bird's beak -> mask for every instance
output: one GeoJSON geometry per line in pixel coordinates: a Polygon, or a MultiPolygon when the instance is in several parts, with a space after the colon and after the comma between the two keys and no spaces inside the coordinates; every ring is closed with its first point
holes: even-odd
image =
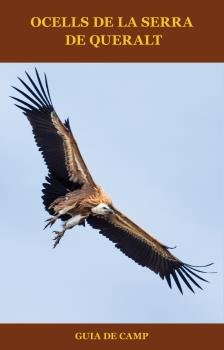
{"type": "Polygon", "coordinates": [[[109,208],[108,212],[109,214],[113,214],[114,212],[114,210],[110,208],[109,208]]]}

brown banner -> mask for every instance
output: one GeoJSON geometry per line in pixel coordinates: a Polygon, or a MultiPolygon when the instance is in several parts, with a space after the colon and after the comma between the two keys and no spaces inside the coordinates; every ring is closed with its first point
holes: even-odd
{"type": "Polygon", "coordinates": [[[17,2],[5,2],[1,12],[1,52],[0,56],[1,62],[136,62],[200,62],[220,62],[224,60],[223,29],[223,1],[219,0],[207,1],[197,1],[193,0],[183,1],[170,0],[166,1],[120,1],[116,0],[109,2],[96,0],[79,2],[70,0],[60,1],[44,1],[32,2],[24,0],[17,2]]]}
{"type": "Polygon", "coordinates": [[[13,324],[9,325],[1,325],[0,330],[0,345],[2,349],[21,349],[25,350],[36,349],[64,349],[68,350],[73,349],[130,349],[162,349],[162,348],[175,350],[184,349],[200,349],[209,350],[215,348],[219,348],[223,342],[223,336],[224,326],[219,324],[214,325],[210,324],[187,325],[185,324],[168,325],[162,324],[140,324],[134,325],[108,324],[106,325],[98,324],[18,324],[13,324]]]}

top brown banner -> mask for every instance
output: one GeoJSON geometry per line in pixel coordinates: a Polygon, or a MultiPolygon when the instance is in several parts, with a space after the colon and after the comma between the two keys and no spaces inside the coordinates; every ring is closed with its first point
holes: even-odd
{"type": "Polygon", "coordinates": [[[1,10],[1,45],[0,62],[7,62],[224,62],[224,48],[222,35],[223,9],[223,1],[219,0],[207,1],[176,1],[172,0],[166,1],[114,1],[109,3],[105,1],[76,1],[66,0],[61,2],[49,1],[28,2],[27,0],[21,0],[17,2],[6,2],[1,10]]]}

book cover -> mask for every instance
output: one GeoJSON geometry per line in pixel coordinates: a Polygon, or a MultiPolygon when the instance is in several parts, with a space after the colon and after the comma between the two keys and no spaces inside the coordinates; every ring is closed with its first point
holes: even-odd
{"type": "Polygon", "coordinates": [[[223,132],[224,52],[221,35],[222,3],[217,0],[209,4],[189,2],[115,2],[108,4],[99,1],[80,3],[68,1],[59,4],[48,1],[33,4],[23,0],[19,3],[5,5],[1,22],[1,52],[0,56],[1,88],[1,192],[2,196],[1,251],[0,331],[2,344],[8,349],[15,348],[46,347],[124,349],[173,347],[201,345],[206,349],[219,342],[223,328],[223,259],[222,210],[223,169],[222,160],[223,132]],[[70,194],[80,190],[83,183],[89,185],[92,179],[97,186],[102,186],[112,200],[102,197],[75,212],[67,206],[70,194]],[[48,209],[54,200],[62,202],[61,213],[48,209]],[[102,220],[103,211],[94,214],[95,207],[100,210],[110,210],[102,220]],[[56,222],[46,220],[58,213],[56,222]],[[57,120],[57,115],[63,123],[69,118],[63,127],[57,120]],[[61,231],[66,230],[62,237],[56,233],[61,231]],[[75,145],[70,132],[70,127],[75,139],[75,145]]]}

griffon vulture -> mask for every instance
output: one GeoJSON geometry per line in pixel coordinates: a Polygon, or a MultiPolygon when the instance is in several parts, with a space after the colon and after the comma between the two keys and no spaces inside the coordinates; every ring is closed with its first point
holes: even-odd
{"type": "Polygon", "coordinates": [[[118,249],[137,263],[152,270],[163,279],[165,278],[171,289],[171,277],[182,294],[182,288],[180,280],[193,292],[193,285],[202,289],[197,280],[206,281],[200,274],[205,272],[197,268],[212,265],[195,266],[184,263],[173,255],[166,246],[138,226],[113,206],[112,201],[105,191],[95,183],[82,157],[77,144],[72,133],[68,119],[62,122],[54,109],[49,90],[46,73],[42,82],[36,69],[36,81],[26,72],[27,82],[19,78],[26,92],[14,87],[13,88],[23,96],[20,98],[12,97],[17,102],[16,106],[20,108],[30,122],[36,143],[43,156],[49,172],[43,187],[43,202],[46,209],[51,216],[46,226],[52,226],[58,218],[64,222],[62,231],[54,231],[55,248],[66,231],[77,225],[85,225],[86,222],[112,241],[118,249]]]}

